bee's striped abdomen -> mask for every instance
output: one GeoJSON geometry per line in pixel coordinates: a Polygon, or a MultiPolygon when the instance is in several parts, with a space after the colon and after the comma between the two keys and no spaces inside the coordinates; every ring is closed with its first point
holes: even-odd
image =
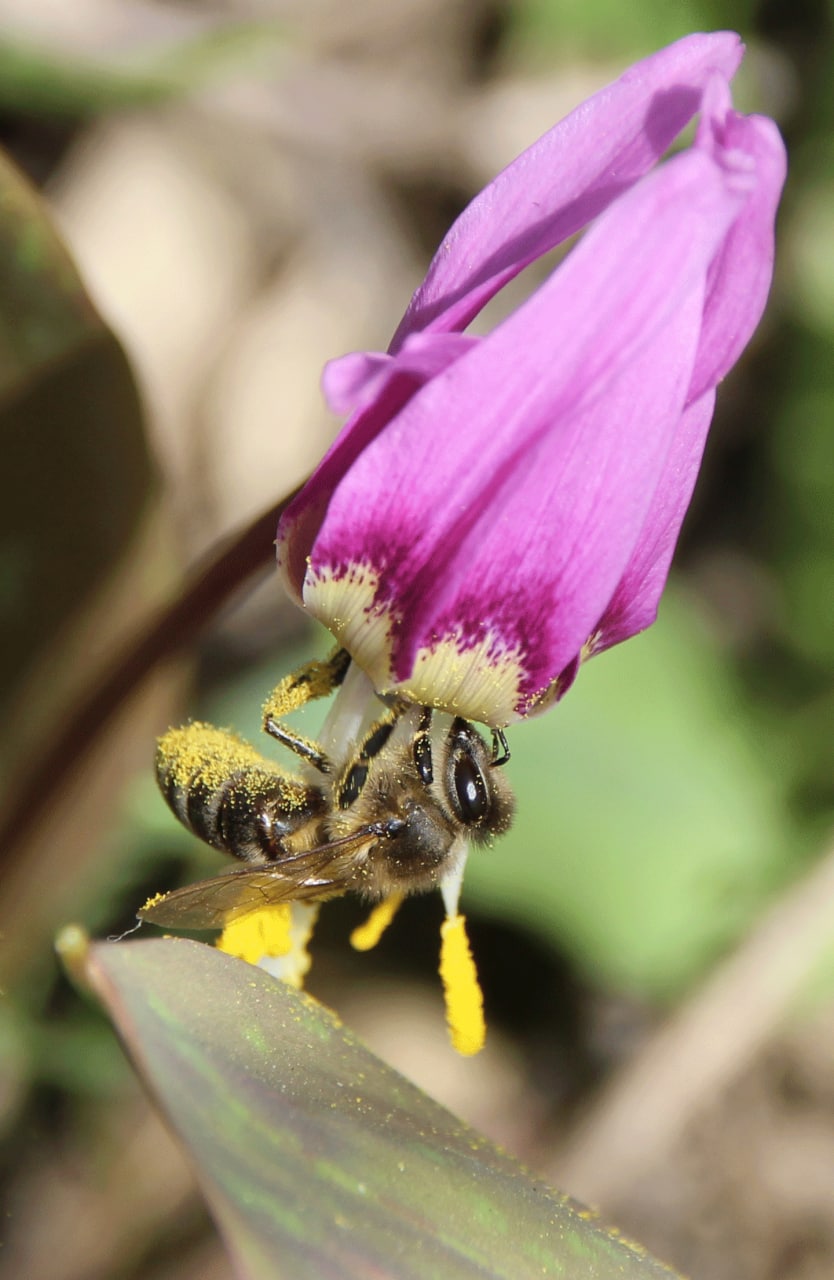
{"type": "Polygon", "coordinates": [[[284,776],[242,738],[209,725],[197,722],[168,732],[159,740],[156,761],[157,780],[163,795],[177,818],[194,834],[213,847],[247,861],[270,862],[295,851],[288,839],[305,826],[315,827],[315,819],[327,809],[320,790],[296,778],[284,776]]]}

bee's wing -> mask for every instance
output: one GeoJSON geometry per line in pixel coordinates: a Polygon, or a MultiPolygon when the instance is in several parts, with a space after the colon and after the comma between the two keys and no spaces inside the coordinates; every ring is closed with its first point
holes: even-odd
{"type": "Polygon", "coordinates": [[[168,928],[203,930],[222,927],[251,912],[283,901],[322,898],[341,891],[333,881],[299,885],[273,870],[241,868],[173,891],[145,905],[137,914],[141,920],[168,928]]]}
{"type": "Polygon", "coordinates": [[[147,903],[137,914],[139,919],[165,927],[200,930],[221,927],[255,910],[285,901],[322,899],[340,894],[352,887],[356,865],[355,853],[382,835],[378,824],[372,824],[351,835],[277,861],[267,866],[237,868],[218,876],[173,891],[147,903]]]}

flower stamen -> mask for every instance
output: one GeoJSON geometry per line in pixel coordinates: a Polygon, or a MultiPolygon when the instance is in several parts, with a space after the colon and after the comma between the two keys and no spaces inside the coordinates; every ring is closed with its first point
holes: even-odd
{"type": "Polygon", "coordinates": [[[350,937],[351,946],[356,950],[362,952],[369,951],[375,947],[395,916],[403,900],[403,895],[394,893],[390,895],[374,907],[365,923],[354,929],[350,937]]]}
{"type": "Polygon", "coordinates": [[[261,967],[299,990],[311,965],[308,946],[318,914],[318,903],[282,902],[250,912],[226,925],[216,945],[225,953],[261,967]]]}
{"type": "Polygon", "coordinates": [[[461,1055],[470,1056],[479,1052],[484,1045],[486,1030],[483,1008],[483,998],[473,957],[466,932],[465,919],[460,913],[443,920],[441,927],[441,953],[439,970],[444,992],[447,1022],[453,1047],[461,1055]]]}

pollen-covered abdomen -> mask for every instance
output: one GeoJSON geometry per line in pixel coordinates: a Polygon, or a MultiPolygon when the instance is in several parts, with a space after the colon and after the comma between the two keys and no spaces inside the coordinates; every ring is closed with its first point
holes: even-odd
{"type": "Polygon", "coordinates": [[[169,730],[158,742],[156,762],[157,779],[163,795],[176,817],[203,842],[245,861],[272,862],[316,841],[318,822],[326,807],[321,791],[295,778],[284,776],[242,738],[197,721],[181,728],[169,730]],[[297,841],[292,839],[305,828],[310,828],[310,839],[297,841]]]}

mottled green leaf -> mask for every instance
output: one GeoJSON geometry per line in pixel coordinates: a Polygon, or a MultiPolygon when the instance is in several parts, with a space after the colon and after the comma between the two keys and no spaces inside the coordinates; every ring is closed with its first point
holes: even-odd
{"type": "MultiPolygon", "coordinates": [[[[126,550],[145,509],[153,475],[135,382],[120,345],[93,308],[77,272],[53,224],[47,205],[8,160],[0,155],[0,447],[4,461],[4,494],[0,518],[0,616],[4,658],[0,680],[0,706],[8,726],[7,701],[44,648],[58,638],[60,626],[80,610],[126,550]]],[[[60,695],[54,689],[45,691],[54,706],[60,695]]]]}
{"type": "Polygon", "coordinates": [[[50,364],[94,339],[104,328],[90,302],[69,255],[59,238],[42,199],[5,156],[0,153],[0,402],[17,395],[50,364]]]}
{"type": "Polygon", "coordinates": [[[586,1280],[668,1280],[672,1273],[638,1249],[605,1232],[588,1212],[536,1182],[512,1160],[370,1054],[327,1010],[260,971],[196,942],[170,939],[96,945],[85,953],[83,943],[70,937],[63,948],[69,964],[103,999],[145,1081],[190,1154],[209,1203],[242,1276],[252,1280],[368,1280],[372,1277],[523,1280],[545,1277],[586,1280]]]}

